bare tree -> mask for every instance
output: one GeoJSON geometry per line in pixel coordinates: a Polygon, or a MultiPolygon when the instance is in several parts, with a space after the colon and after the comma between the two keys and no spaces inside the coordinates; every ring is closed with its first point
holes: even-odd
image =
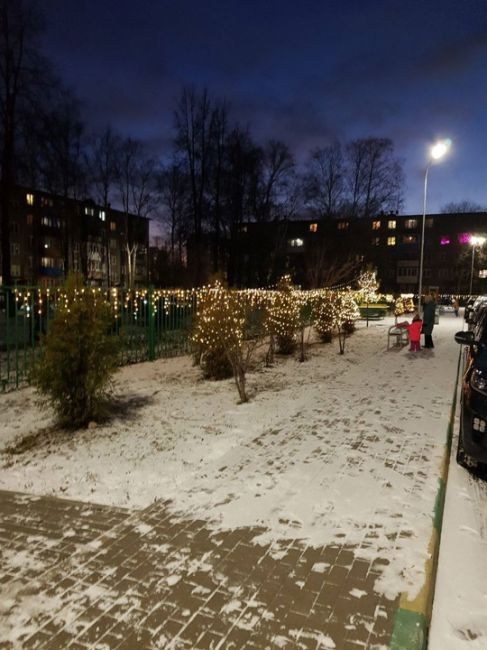
{"type": "Polygon", "coordinates": [[[155,200],[155,162],[144,153],[141,142],[128,138],[121,143],[117,164],[117,175],[120,199],[125,217],[124,235],[125,239],[125,249],[127,257],[127,280],[128,288],[133,289],[134,285],[137,254],[139,249],[139,243],[132,230],[128,214],[134,214],[141,217],[146,217],[154,210],[155,200]]]}
{"type": "Polygon", "coordinates": [[[15,147],[19,124],[19,115],[23,106],[29,102],[41,81],[46,78],[47,64],[39,54],[38,39],[41,31],[42,23],[37,3],[26,0],[0,0],[0,174],[0,208],[1,212],[0,227],[2,262],[2,282],[9,285],[11,280],[9,231],[10,227],[10,206],[15,178],[15,147]]]}
{"type": "MultiPolygon", "coordinates": [[[[89,176],[89,184],[93,191],[96,200],[104,209],[107,214],[117,181],[117,166],[121,145],[121,138],[113,132],[110,126],[106,126],[104,130],[93,135],[90,143],[88,164],[89,176]]],[[[106,220],[104,230],[103,255],[105,259],[107,282],[110,287],[112,280],[112,274],[109,221],[106,220]]]]}
{"type": "Polygon", "coordinates": [[[189,193],[193,224],[193,244],[192,248],[194,256],[194,282],[199,285],[204,278],[202,241],[203,227],[206,215],[206,201],[208,189],[208,174],[210,161],[211,123],[211,103],[206,89],[198,95],[194,89],[184,88],[175,113],[176,147],[189,179],[190,187],[189,193]]]}
{"type": "Polygon", "coordinates": [[[79,101],[63,90],[63,96],[60,102],[42,116],[41,125],[42,130],[38,135],[41,145],[41,157],[39,162],[44,186],[49,192],[55,193],[67,198],[78,199],[86,195],[86,165],[84,131],[84,125],[81,119],[79,101]]]}
{"type": "Polygon", "coordinates": [[[402,203],[403,173],[401,163],[394,155],[394,148],[391,140],[378,138],[357,139],[346,146],[347,170],[346,174],[349,194],[348,209],[351,216],[357,217],[369,217],[381,211],[398,210],[402,203]]]}
{"type": "Polygon", "coordinates": [[[304,185],[305,201],[317,214],[321,219],[337,215],[340,209],[344,191],[344,163],[342,149],[340,143],[336,142],[330,146],[312,151],[307,166],[307,171],[304,178],[304,185]]]}
{"type": "Polygon", "coordinates": [[[221,242],[222,234],[224,169],[226,140],[228,116],[228,110],[226,104],[222,104],[213,109],[210,122],[210,154],[209,177],[210,213],[211,217],[212,241],[213,272],[217,274],[220,270],[221,242]]]}
{"type": "Polygon", "coordinates": [[[164,224],[168,226],[169,230],[169,249],[170,265],[182,264],[182,249],[184,240],[187,236],[188,232],[188,178],[183,169],[181,164],[176,161],[174,161],[164,169],[158,178],[158,188],[163,205],[166,209],[163,214],[162,220],[164,224]]]}
{"type": "Polygon", "coordinates": [[[280,215],[280,210],[286,203],[289,197],[289,191],[293,188],[295,164],[287,145],[282,142],[272,140],[262,149],[260,164],[255,180],[254,201],[255,219],[260,223],[278,219],[280,215]]]}
{"type": "Polygon", "coordinates": [[[326,245],[326,240],[318,239],[308,252],[306,259],[306,275],[310,288],[316,288],[331,287],[351,281],[358,270],[358,263],[354,260],[353,256],[343,257],[337,254],[331,247],[326,245]]]}
{"type": "Polygon", "coordinates": [[[469,213],[482,212],[487,211],[487,207],[479,204],[473,201],[467,200],[463,200],[458,202],[450,202],[444,205],[440,209],[441,213],[451,213],[455,214],[462,213],[469,213]]]}

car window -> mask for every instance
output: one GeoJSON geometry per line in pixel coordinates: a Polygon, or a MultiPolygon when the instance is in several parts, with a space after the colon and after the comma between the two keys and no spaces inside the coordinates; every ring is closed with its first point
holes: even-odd
{"type": "Polygon", "coordinates": [[[477,315],[476,322],[474,329],[474,337],[476,341],[483,343],[487,343],[487,305],[483,304],[479,311],[477,315]]]}

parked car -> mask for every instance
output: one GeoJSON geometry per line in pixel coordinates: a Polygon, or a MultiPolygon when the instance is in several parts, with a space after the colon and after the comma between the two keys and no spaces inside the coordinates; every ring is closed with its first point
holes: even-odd
{"type": "Polygon", "coordinates": [[[464,317],[465,321],[468,323],[469,329],[473,329],[478,319],[483,306],[487,303],[487,296],[482,295],[474,299],[472,298],[469,300],[465,308],[464,317]]]}
{"type": "Polygon", "coordinates": [[[487,298],[477,310],[475,322],[472,329],[455,333],[455,339],[458,343],[468,346],[464,362],[464,370],[462,380],[460,426],[457,454],[457,462],[464,467],[471,468],[487,467],[487,298]]]}

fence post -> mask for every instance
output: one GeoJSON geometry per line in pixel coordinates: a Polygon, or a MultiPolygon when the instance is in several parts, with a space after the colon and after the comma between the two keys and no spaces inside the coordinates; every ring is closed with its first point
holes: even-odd
{"type": "Polygon", "coordinates": [[[148,358],[151,362],[155,360],[155,320],[154,305],[153,288],[151,285],[148,290],[148,358]]]}

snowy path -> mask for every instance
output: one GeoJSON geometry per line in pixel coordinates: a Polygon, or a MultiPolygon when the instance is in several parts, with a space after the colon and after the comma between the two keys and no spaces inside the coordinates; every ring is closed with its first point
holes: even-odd
{"type": "MultiPolygon", "coordinates": [[[[462,322],[446,315],[435,330],[436,350],[413,355],[403,349],[386,351],[387,320],[362,327],[348,342],[345,356],[338,355],[336,345],[313,345],[309,360],[301,365],[293,359],[281,360],[276,367],[252,374],[249,383],[254,395],[250,403],[238,406],[233,382],[206,383],[198,380],[198,370],[185,358],[124,368],[119,374],[119,395],[129,395],[134,409],[108,425],[75,435],[47,433],[45,444],[4,460],[0,487],[38,494],[49,494],[126,507],[145,507],[158,498],[171,499],[173,512],[204,519],[216,530],[262,526],[267,529],[256,541],[262,543],[298,539],[311,546],[337,542],[352,545],[363,559],[386,558],[389,564],[375,587],[390,598],[405,590],[413,597],[421,585],[437,482],[437,471],[445,440],[458,353],[452,334],[462,322]]],[[[16,414],[5,428],[4,445],[16,433],[33,431],[50,424],[50,415],[35,408],[31,391],[0,397],[0,415],[16,414]]]]}
{"type": "Polygon", "coordinates": [[[429,650],[485,650],[487,643],[487,483],[473,476],[456,464],[455,457],[458,437],[459,421],[459,408],[457,410],[447,488],[432,622],[429,640],[429,650]]]}

